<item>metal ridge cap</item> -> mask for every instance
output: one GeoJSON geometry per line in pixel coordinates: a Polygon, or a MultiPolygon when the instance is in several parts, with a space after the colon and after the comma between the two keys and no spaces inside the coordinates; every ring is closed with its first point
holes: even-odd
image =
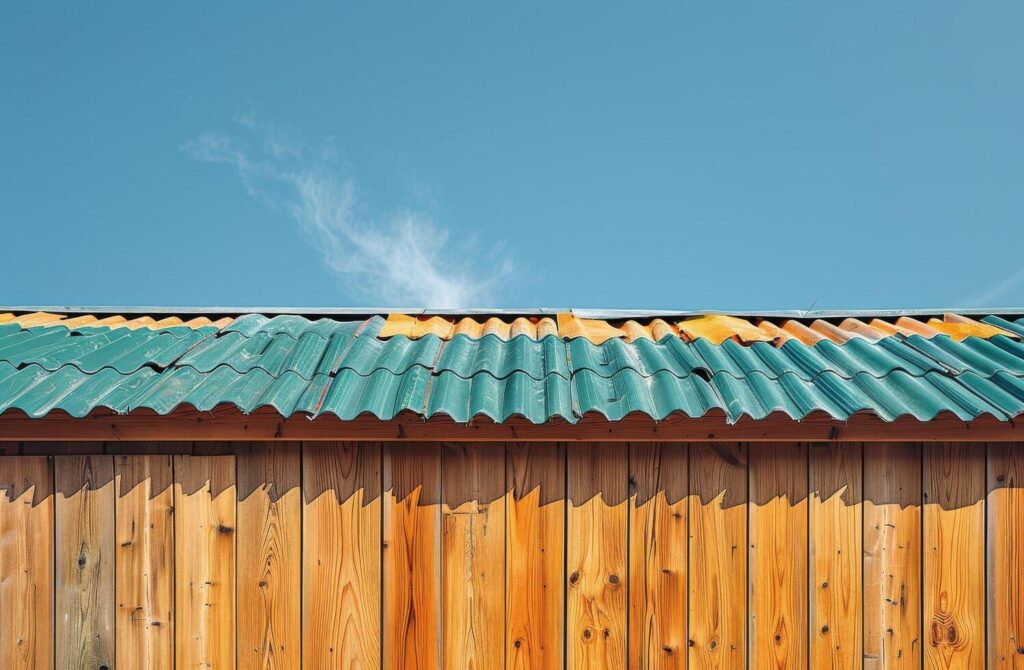
{"type": "Polygon", "coordinates": [[[896,309],[873,310],[869,309],[853,310],[826,309],[812,310],[672,310],[560,308],[482,308],[446,309],[379,307],[292,307],[270,306],[145,306],[81,305],[0,305],[0,312],[45,312],[63,314],[125,315],[132,314],[155,316],[206,315],[238,316],[250,314],[275,315],[295,315],[311,317],[347,316],[368,318],[381,315],[400,314],[420,316],[463,317],[552,317],[560,313],[570,312],[579,318],[618,320],[650,318],[672,319],[708,315],[727,315],[736,317],[810,319],[918,316],[940,316],[947,313],[975,316],[992,315],[1012,316],[1024,315],[1024,307],[965,308],[961,307],[896,309]]]}

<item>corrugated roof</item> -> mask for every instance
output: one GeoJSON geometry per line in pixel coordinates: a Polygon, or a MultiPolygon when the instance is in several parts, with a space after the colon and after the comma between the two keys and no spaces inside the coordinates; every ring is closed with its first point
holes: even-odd
{"type": "Polygon", "coordinates": [[[572,423],[593,412],[615,421],[635,412],[660,420],[678,412],[692,418],[719,411],[732,423],[745,416],[760,419],[778,411],[798,420],[819,411],[841,420],[864,411],[890,421],[906,415],[926,421],[946,411],[966,421],[987,414],[1005,421],[1024,413],[1024,318],[1018,314],[866,315],[828,319],[774,319],[716,315],[609,321],[565,313],[511,318],[407,315],[313,318],[295,314],[167,315],[0,312],[0,411],[18,410],[37,418],[57,409],[79,418],[100,407],[126,414],[143,407],[165,415],[184,405],[204,411],[228,403],[247,413],[269,405],[285,416],[333,414],[347,420],[368,413],[385,420],[407,411],[428,418],[442,414],[462,423],[483,415],[499,422],[518,415],[538,424],[557,417],[572,423]]]}

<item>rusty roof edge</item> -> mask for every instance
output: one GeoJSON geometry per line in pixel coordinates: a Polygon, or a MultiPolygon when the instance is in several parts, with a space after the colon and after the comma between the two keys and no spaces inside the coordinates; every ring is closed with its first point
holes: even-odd
{"type": "Polygon", "coordinates": [[[509,317],[554,316],[560,313],[570,312],[581,318],[616,320],[658,318],[666,319],[716,314],[746,317],[809,319],[917,316],[939,316],[946,313],[966,315],[1024,315],[1024,307],[966,308],[962,307],[862,310],[663,310],[556,308],[547,307],[514,309],[504,308],[441,309],[380,307],[352,308],[320,307],[242,306],[122,306],[100,305],[0,305],[0,312],[45,312],[65,314],[139,315],[217,315],[234,316],[248,314],[279,315],[298,315],[310,317],[369,317],[385,314],[402,314],[422,316],[468,317],[499,316],[509,317]]]}

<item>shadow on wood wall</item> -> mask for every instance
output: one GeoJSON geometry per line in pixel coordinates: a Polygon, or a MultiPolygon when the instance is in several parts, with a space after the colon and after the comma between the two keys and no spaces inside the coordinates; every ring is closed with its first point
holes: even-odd
{"type": "Polygon", "coordinates": [[[994,490],[1024,488],[1024,472],[1017,473],[1012,453],[1023,446],[1008,444],[855,444],[695,443],[690,445],[646,443],[560,444],[534,450],[533,457],[514,463],[511,454],[524,446],[517,443],[288,443],[289,449],[269,449],[273,443],[150,443],[146,444],[32,443],[17,447],[5,443],[0,450],[0,494],[13,502],[31,490],[33,506],[56,492],[67,498],[82,489],[97,490],[117,479],[119,497],[147,481],[150,496],[156,496],[176,483],[187,496],[208,487],[214,498],[234,486],[240,502],[261,491],[274,503],[291,489],[300,488],[306,504],[328,493],[341,505],[360,489],[364,506],[388,492],[401,502],[416,492],[419,505],[442,504],[453,510],[469,503],[488,505],[511,493],[516,499],[537,492],[541,506],[566,500],[578,508],[597,495],[608,505],[617,506],[629,498],[639,507],[662,495],[670,506],[693,495],[705,506],[717,500],[723,509],[750,504],[762,506],[781,498],[796,506],[811,496],[824,501],[838,495],[845,506],[862,504],[914,506],[924,503],[951,509],[973,506],[994,490]],[[198,456],[216,457],[213,468],[146,468],[129,456],[158,453],[178,460],[198,456]],[[76,460],[59,478],[45,460],[20,458],[16,455],[53,455],[76,460]],[[105,452],[114,458],[87,458],[84,454],[105,452]],[[416,451],[431,456],[412,460],[404,455],[416,451]]]}

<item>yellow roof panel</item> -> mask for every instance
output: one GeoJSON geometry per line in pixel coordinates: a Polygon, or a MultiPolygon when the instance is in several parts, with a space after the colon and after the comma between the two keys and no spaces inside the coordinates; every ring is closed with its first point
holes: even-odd
{"type": "Polygon", "coordinates": [[[679,329],[687,338],[694,340],[702,337],[714,343],[719,344],[730,338],[736,338],[741,342],[772,341],[772,337],[746,319],[725,315],[704,315],[684,320],[676,324],[679,329]]]}
{"type": "Polygon", "coordinates": [[[626,337],[626,333],[610,324],[604,320],[580,318],[571,313],[560,313],[557,315],[558,331],[559,335],[564,338],[570,338],[583,337],[595,344],[600,344],[610,339],[626,337]]]}
{"type": "Polygon", "coordinates": [[[949,335],[955,340],[959,341],[972,336],[983,338],[988,338],[1000,335],[1017,338],[1015,334],[997,327],[974,320],[964,316],[953,314],[945,314],[942,320],[933,318],[928,321],[928,325],[940,332],[949,335]]]}

